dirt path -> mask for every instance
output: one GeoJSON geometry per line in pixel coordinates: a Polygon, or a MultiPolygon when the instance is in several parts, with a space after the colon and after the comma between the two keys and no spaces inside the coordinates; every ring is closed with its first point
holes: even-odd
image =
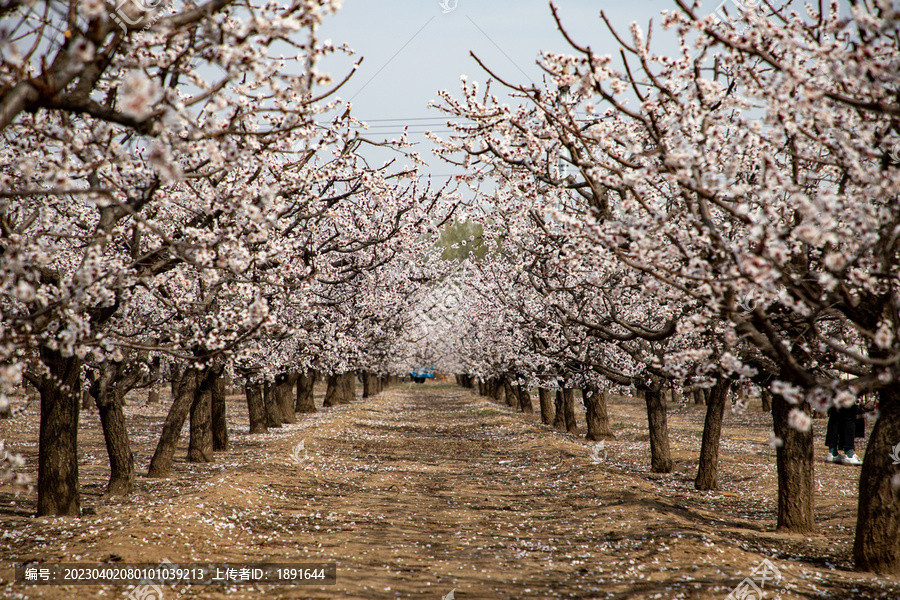
{"type": "MultiPolygon", "coordinates": [[[[900,581],[850,572],[849,555],[855,511],[855,469],[817,464],[819,533],[811,538],[774,534],[774,463],[763,415],[729,415],[722,450],[721,492],[699,494],[692,489],[703,407],[682,407],[669,413],[677,470],[669,475],[649,474],[645,422],[640,403],[618,399],[610,408],[618,439],[602,449],[540,425],[536,417],[513,413],[459,388],[445,385],[403,385],[366,401],[321,412],[262,436],[247,436],[245,409],[237,396],[229,401],[230,418],[238,425],[232,448],[208,465],[177,464],[172,479],[138,481],[138,491],[129,499],[105,500],[99,496],[104,480],[102,440],[86,418],[82,437],[86,516],[80,519],[34,519],[32,495],[0,496],[0,516],[4,529],[0,542],[0,598],[126,598],[127,587],[10,585],[10,563],[24,560],[155,562],[338,562],[336,586],[203,586],[167,591],[164,598],[442,598],[455,589],[455,598],[597,598],[724,599],[766,558],[780,571],[781,581],[763,584],[764,598],[900,598],[900,581]]],[[[163,408],[128,407],[139,467],[145,471],[164,412],[163,408]]]]}

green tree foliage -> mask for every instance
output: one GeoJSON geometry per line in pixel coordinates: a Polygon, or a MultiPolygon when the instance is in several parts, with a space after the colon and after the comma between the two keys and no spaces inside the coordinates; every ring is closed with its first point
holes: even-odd
{"type": "Polygon", "coordinates": [[[444,250],[441,256],[442,260],[468,260],[472,254],[475,260],[480,260],[487,254],[488,249],[483,240],[483,228],[481,224],[470,221],[456,221],[445,226],[441,233],[436,245],[444,250]]]}

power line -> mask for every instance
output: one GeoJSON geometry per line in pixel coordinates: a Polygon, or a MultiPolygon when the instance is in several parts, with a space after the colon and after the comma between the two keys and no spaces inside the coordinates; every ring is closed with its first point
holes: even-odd
{"type": "Polygon", "coordinates": [[[441,123],[413,123],[405,125],[401,123],[393,123],[391,124],[371,125],[367,128],[373,129],[380,128],[402,128],[406,127],[415,128],[424,128],[428,127],[445,128],[454,126],[456,124],[448,125],[441,123]]]}
{"type": "Polygon", "coordinates": [[[464,117],[449,117],[445,118],[439,117],[420,117],[416,118],[396,118],[374,119],[357,119],[363,122],[376,122],[407,121],[420,121],[425,120],[444,121],[452,119],[461,119],[464,117]]]}

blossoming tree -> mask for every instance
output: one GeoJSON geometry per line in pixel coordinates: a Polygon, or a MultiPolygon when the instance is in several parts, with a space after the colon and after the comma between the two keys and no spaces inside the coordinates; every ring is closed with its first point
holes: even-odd
{"type": "Polygon", "coordinates": [[[774,391],[775,434],[784,442],[778,449],[780,530],[809,531],[813,526],[812,441],[808,411],[851,404],[863,393],[878,394],[880,409],[861,472],[855,560],[860,569],[900,571],[900,513],[889,447],[900,434],[897,389],[900,322],[897,282],[900,172],[891,152],[897,142],[897,13],[885,3],[856,2],[846,17],[835,2],[799,14],[764,3],[728,22],[699,16],[697,7],[679,1],[679,10],[664,13],[663,24],[674,31],[680,44],[676,57],[652,54],[648,35],[634,24],[627,39],[609,27],[622,48],[620,58],[599,54],[567,36],[574,54],[543,54],[542,64],[549,77],[547,86],[505,85],[524,100],[522,106],[511,108],[467,85],[462,100],[443,97],[447,112],[470,119],[442,151],[465,154],[464,164],[480,168],[533,205],[540,205],[546,188],[564,188],[583,200],[578,211],[559,205],[558,218],[581,243],[582,260],[607,261],[610,255],[621,266],[649,276],[666,295],[676,290],[682,306],[696,302],[700,307],[689,327],[720,331],[721,349],[713,357],[723,370],[757,380],[774,391]]]}

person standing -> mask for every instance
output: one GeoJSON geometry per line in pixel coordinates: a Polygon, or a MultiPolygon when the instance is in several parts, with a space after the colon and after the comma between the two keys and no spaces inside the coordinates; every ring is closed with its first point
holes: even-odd
{"type": "Polygon", "coordinates": [[[826,428],[825,444],[828,449],[825,462],[850,465],[862,465],[861,461],[854,451],[856,431],[857,407],[855,403],[851,407],[839,408],[833,406],[828,409],[828,420],[826,428]],[[844,451],[844,456],[840,455],[839,451],[844,451]]]}

